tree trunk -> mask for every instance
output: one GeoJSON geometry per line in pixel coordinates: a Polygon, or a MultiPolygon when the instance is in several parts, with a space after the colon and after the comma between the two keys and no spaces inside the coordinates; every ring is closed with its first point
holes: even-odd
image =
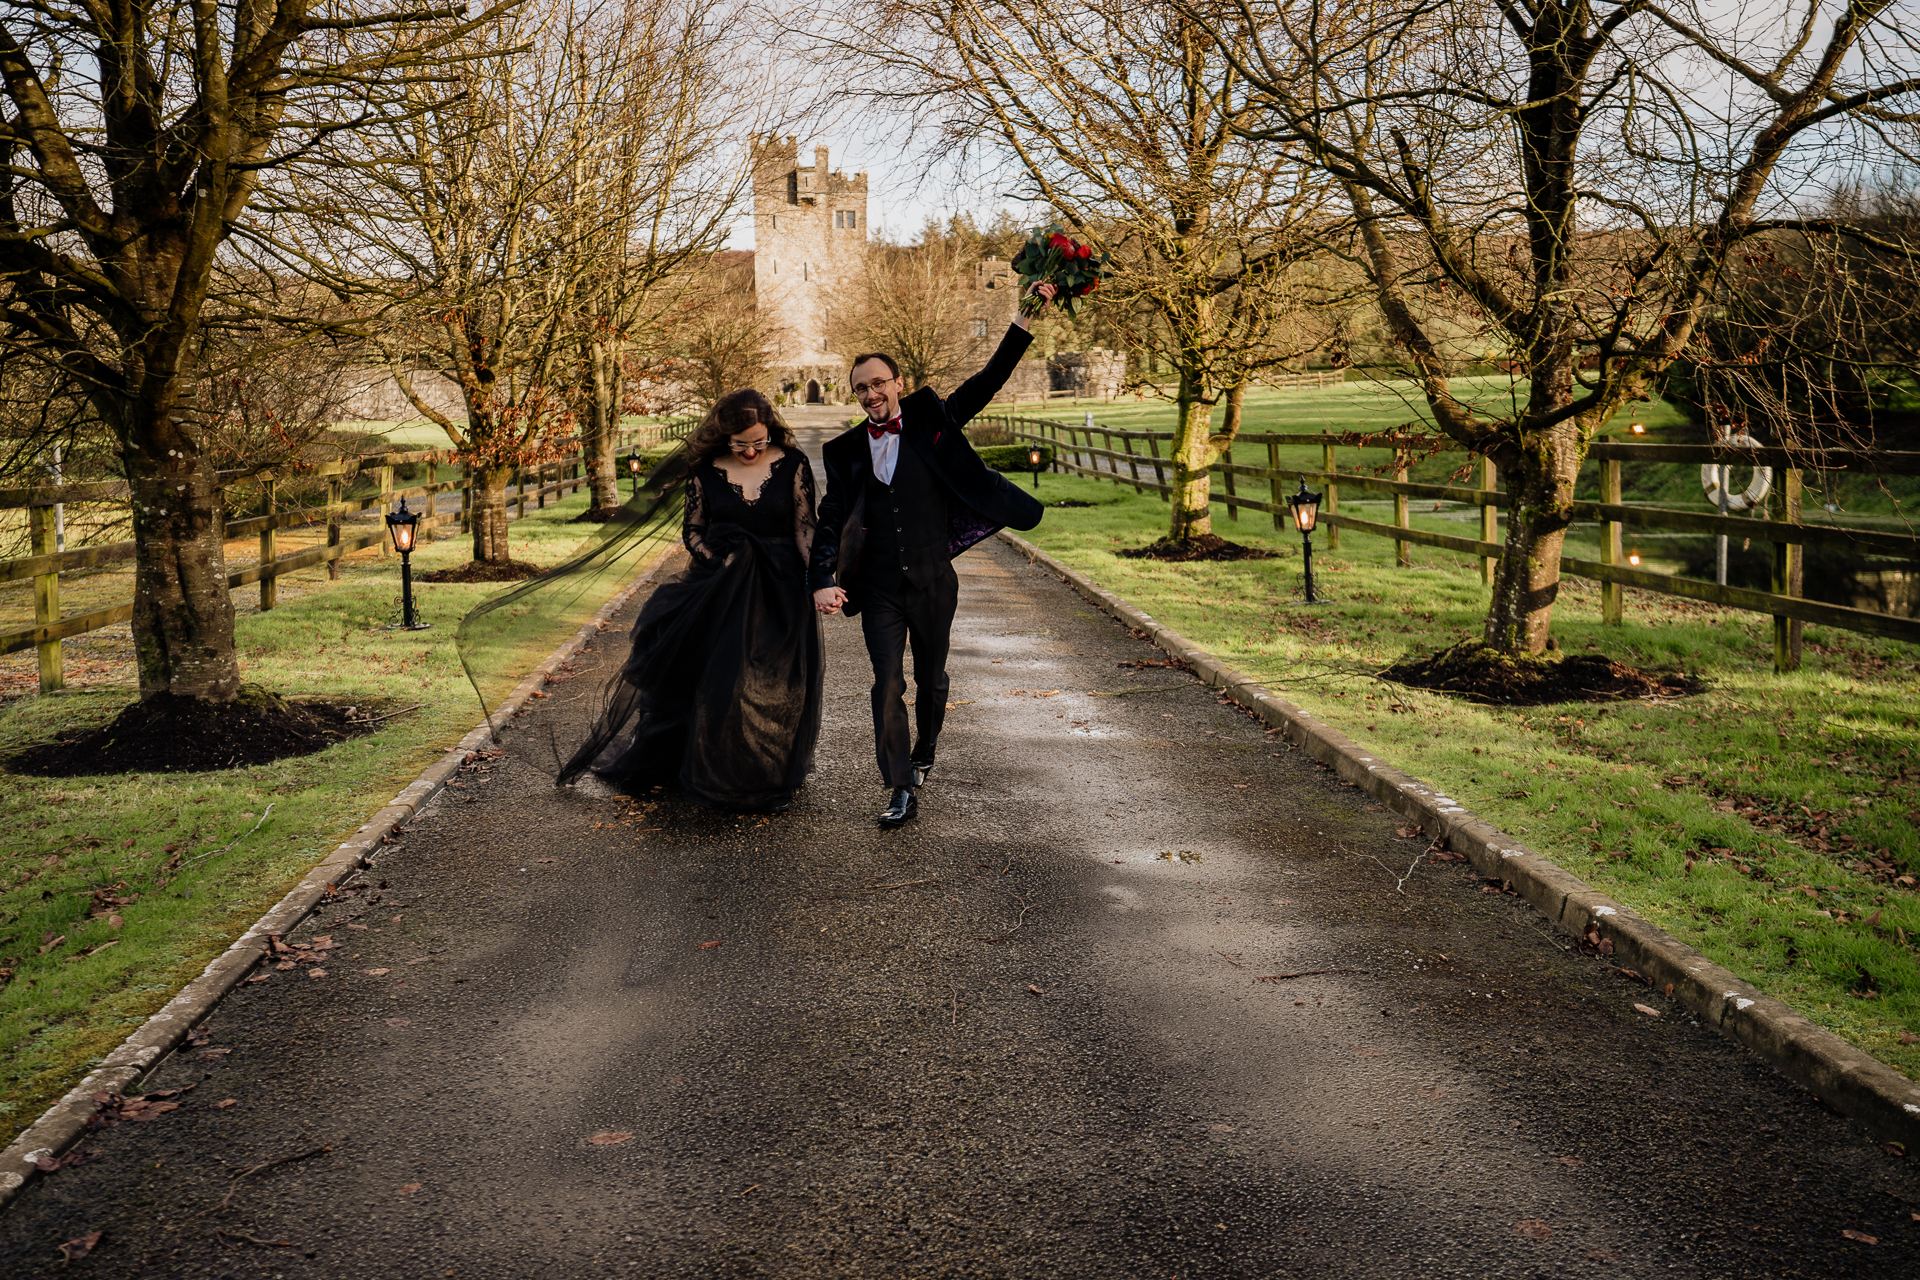
{"type": "MultiPolygon", "coordinates": [[[[207,456],[196,450],[159,458],[136,448],[126,453],[132,497],[136,574],[133,626],[142,699],[168,694],[214,701],[233,700],[240,688],[232,605],[224,559],[224,502],[207,456]]],[[[143,433],[152,438],[178,438],[179,433],[162,429],[143,433]]]]}
{"type": "Polygon", "coordinates": [[[485,563],[503,563],[509,561],[508,544],[507,490],[513,468],[504,466],[488,467],[476,466],[473,473],[473,506],[471,516],[474,561],[485,563]]]}
{"type": "Polygon", "coordinates": [[[1211,446],[1212,405],[1203,398],[1199,380],[1190,370],[1182,370],[1176,433],[1171,446],[1172,462],[1172,485],[1169,539],[1177,540],[1212,534],[1209,479],[1209,467],[1213,457],[1211,446]]]}
{"type": "Polygon", "coordinates": [[[587,413],[582,443],[591,497],[589,509],[593,511],[612,511],[620,506],[615,438],[620,402],[619,359],[609,342],[589,341],[587,355],[589,380],[587,413]]]}
{"type": "Polygon", "coordinates": [[[1496,569],[1491,602],[1484,623],[1483,643],[1502,652],[1539,654],[1545,651],[1561,574],[1560,563],[1573,495],[1572,472],[1578,465],[1578,455],[1572,441],[1540,440],[1538,452],[1519,453],[1500,461],[1511,500],[1503,554],[1496,569]],[[1560,454],[1573,458],[1571,468],[1560,454]]]}

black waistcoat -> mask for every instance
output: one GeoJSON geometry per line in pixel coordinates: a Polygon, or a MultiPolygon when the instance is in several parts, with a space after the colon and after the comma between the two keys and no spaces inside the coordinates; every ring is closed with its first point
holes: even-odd
{"type": "Polygon", "coordinates": [[[865,508],[865,538],[859,573],[868,584],[882,588],[898,586],[902,581],[922,589],[943,573],[951,572],[946,492],[913,447],[901,441],[892,484],[883,484],[868,466],[865,508]]]}

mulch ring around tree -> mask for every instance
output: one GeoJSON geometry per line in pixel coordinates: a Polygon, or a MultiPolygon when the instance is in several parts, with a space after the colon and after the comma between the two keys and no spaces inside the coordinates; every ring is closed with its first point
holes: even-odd
{"type": "Polygon", "coordinates": [[[1403,659],[1375,673],[1382,679],[1412,687],[1458,694],[1480,703],[1521,706],[1573,702],[1598,702],[1648,698],[1675,698],[1699,693],[1706,687],[1699,678],[1677,671],[1642,671],[1602,655],[1508,654],[1471,640],[1429,655],[1403,659]]]}
{"type": "Polygon", "coordinates": [[[1235,561],[1275,558],[1275,552],[1234,543],[1213,534],[1201,534],[1182,539],[1163,539],[1144,547],[1119,550],[1116,554],[1126,558],[1159,560],[1168,562],[1235,561]]]}
{"type": "Polygon", "coordinates": [[[518,581],[536,577],[545,571],[541,567],[522,561],[507,560],[495,562],[471,561],[453,568],[430,571],[416,575],[418,581],[433,583],[477,583],[518,581]]]}
{"type": "Polygon", "coordinates": [[[65,777],[145,772],[199,772],[266,764],[279,759],[309,755],[347,739],[371,733],[388,721],[381,707],[364,700],[351,703],[316,700],[290,701],[249,686],[234,701],[221,703],[165,694],[130,705],[106,726],[28,748],[4,761],[6,771],[18,775],[65,777]]]}

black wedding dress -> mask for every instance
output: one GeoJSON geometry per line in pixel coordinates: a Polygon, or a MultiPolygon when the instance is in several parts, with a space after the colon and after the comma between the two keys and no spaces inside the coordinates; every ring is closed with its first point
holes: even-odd
{"type": "Polygon", "coordinates": [[[773,463],[760,494],[750,497],[711,462],[693,466],[686,482],[682,538],[693,562],[682,574],[656,588],[635,622],[631,655],[609,690],[594,730],[557,777],[563,785],[587,768],[630,789],[670,785],[695,802],[733,810],[765,811],[783,808],[812,769],[822,710],[822,631],[807,585],[807,563],[813,537],[816,495],[811,467],[799,449],[789,449],[773,463]]]}

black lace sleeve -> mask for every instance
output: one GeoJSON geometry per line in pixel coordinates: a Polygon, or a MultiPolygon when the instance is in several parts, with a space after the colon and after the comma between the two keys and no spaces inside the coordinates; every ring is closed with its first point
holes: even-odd
{"type": "Polygon", "coordinates": [[[716,558],[707,543],[704,534],[708,522],[706,508],[705,474],[709,467],[696,467],[687,477],[685,488],[683,531],[683,542],[696,564],[709,564],[716,558]]]}
{"type": "Polygon", "coordinates": [[[816,529],[816,492],[814,478],[810,463],[806,455],[795,450],[798,457],[794,480],[794,535],[803,565],[809,562],[816,529]]]}

